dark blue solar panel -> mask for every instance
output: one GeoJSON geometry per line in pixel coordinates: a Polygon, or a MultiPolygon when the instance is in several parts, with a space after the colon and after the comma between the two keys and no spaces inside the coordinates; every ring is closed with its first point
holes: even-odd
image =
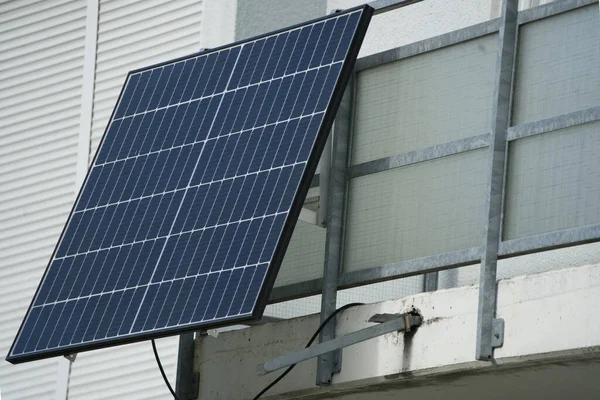
{"type": "Polygon", "coordinates": [[[262,37],[134,72],[129,75],[95,159],[43,279],[8,356],[8,361],[19,362],[259,317],[263,311],[321,151],[370,17],[371,8],[363,7],[262,37]]]}

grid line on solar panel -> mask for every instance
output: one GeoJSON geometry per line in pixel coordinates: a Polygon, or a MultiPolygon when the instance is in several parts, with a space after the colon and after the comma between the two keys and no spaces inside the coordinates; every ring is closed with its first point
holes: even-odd
{"type": "MultiPolygon", "coordinates": [[[[134,319],[133,325],[131,331],[135,325],[137,321],[145,299],[148,292],[148,288],[147,288],[142,298],[142,300],[134,319]]],[[[183,205],[183,201],[182,201],[175,215],[173,222],[169,231],[169,236],[172,234],[173,230],[176,225],[177,219],[183,205]]],[[[154,277],[158,269],[161,260],[165,250],[166,246],[164,246],[162,251],[158,258],[157,263],[151,276],[151,281],[154,280],[154,277]]],[[[211,132],[213,128],[219,114],[219,110],[220,110],[223,103],[224,95],[223,96],[215,114],[213,121],[208,131],[211,132]]],[[[228,87],[233,77],[233,74],[229,76],[225,87],[228,87]]],[[[239,52],[236,57],[235,63],[233,67],[234,72],[239,59],[239,52]]],[[[201,157],[199,157],[194,167],[194,171],[196,171],[197,166],[201,159],[201,157]]],[[[189,189],[190,182],[188,185],[184,193],[184,197],[189,189]]],[[[144,327],[146,325],[149,315],[147,315],[145,320],[144,327]]],[[[205,315],[203,315],[201,320],[205,320],[205,315]]],[[[219,76],[220,80],[223,70],[219,76]]],[[[153,306],[156,301],[153,301],[153,306]]],[[[205,147],[201,150],[204,151],[205,147]]],[[[203,262],[205,257],[203,257],[203,262]]],[[[154,329],[154,326],[151,328],[154,329]]],[[[265,219],[268,217],[264,217],[265,219]]],[[[214,202],[213,205],[214,208],[214,202]]],[[[204,178],[204,173],[203,176],[204,178]]],[[[212,212],[212,207],[211,210],[212,212]]],[[[212,299],[212,294],[211,297],[212,299]]]]}
{"type": "MultiPolygon", "coordinates": [[[[229,136],[234,135],[239,133],[237,132],[232,132],[222,136],[229,136]]],[[[282,122],[286,121],[290,121],[299,117],[295,117],[281,121],[282,122]]],[[[274,124],[274,122],[272,123],[266,124],[261,127],[266,127],[270,126],[274,124]]],[[[202,142],[210,141],[212,139],[218,139],[218,137],[214,138],[209,138],[202,142]]],[[[313,114],[315,113],[302,113],[304,114],[300,116],[304,116],[308,115],[313,114]]],[[[256,126],[250,129],[253,129],[261,128],[256,126]]],[[[245,129],[247,130],[239,131],[241,132],[248,131],[249,129],[245,129]]],[[[160,151],[160,150],[155,151],[155,153],[161,152],[160,151]]],[[[138,158],[142,155],[137,155],[138,158]]],[[[174,148],[169,148],[172,149],[174,148]]]]}
{"type": "MultiPolygon", "coordinates": [[[[183,145],[169,147],[169,149],[175,149],[187,145],[191,145],[217,139],[218,137],[229,136],[245,132],[246,131],[275,124],[274,122],[259,126],[256,125],[249,128],[239,130],[239,131],[230,132],[225,134],[220,134],[216,137],[214,137],[198,141],[187,143],[183,145]]],[[[286,119],[278,119],[277,123],[288,121],[299,118],[303,116],[311,114],[303,111],[305,110],[300,110],[299,115],[286,119]]],[[[111,163],[127,160],[128,157],[118,159],[96,164],[95,166],[100,166],[111,163]]],[[[156,150],[151,152],[137,155],[135,157],[152,154],[153,153],[159,152],[162,150],[156,150]]],[[[334,65],[338,65],[341,63],[335,63],[334,65]]],[[[147,112],[156,112],[154,110],[147,112]]],[[[195,101],[200,101],[198,100],[192,100],[195,101]]]]}
{"type": "MultiPolygon", "coordinates": [[[[189,277],[158,282],[138,287],[130,287],[120,290],[116,290],[108,293],[92,296],[95,297],[101,297],[108,294],[112,295],[125,292],[138,290],[140,288],[148,288],[162,285],[166,283],[173,283],[177,281],[188,282],[192,280],[196,281],[197,279],[206,277],[205,281],[209,280],[208,276],[219,276],[223,273],[232,273],[234,270],[224,271],[210,272],[206,274],[199,274],[189,277]]],[[[252,278],[260,268],[266,270],[267,262],[234,268],[235,272],[242,270],[244,274],[248,269],[253,274],[252,278]]],[[[177,326],[183,326],[196,323],[190,320],[186,322],[182,322],[183,315],[178,319],[177,326]]],[[[60,303],[50,303],[42,305],[42,308],[53,307],[60,303]]],[[[244,295],[242,302],[245,305],[249,290],[243,293],[244,295]]],[[[193,313],[201,302],[198,299],[192,311],[193,313]]],[[[151,330],[155,327],[150,327],[139,330],[142,332],[151,330]]],[[[217,319],[217,317],[213,317],[206,320],[211,321],[217,319]]],[[[65,305],[73,301],[70,299],[64,302],[65,305]]],[[[234,304],[231,304],[227,311],[230,311],[234,304]]],[[[88,341],[75,342],[78,343],[84,343],[92,340],[86,340],[88,341]]],[[[199,299],[204,292],[205,291],[201,291],[199,299]]],[[[75,299],[75,302],[77,302],[82,299],[75,299]]],[[[89,326],[89,323],[86,327],[86,333],[89,326]]],[[[192,294],[191,292],[190,292],[187,301],[192,294]]],[[[30,343],[26,341],[25,346],[30,343]]],[[[96,336],[92,339],[98,339],[96,336]]],[[[73,342],[69,342],[68,344],[73,344],[73,342]]],[[[57,324],[54,329],[59,325],[57,324]]]]}
{"type": "MultiPolygon", "coordinates": [[[[92,210],[96,210],[100,208],[113,206],[128,202],[159,196],[187,189],[185,188],[178,188],[180,189],[175,189],[134,198],[127,199],[104,204],[97,205],[93,207],[75,210],[74,214],[77,214],[92,210]]],[[[195,185],[191,185],[188,187],[197,187],[223,181],[256,174],[263,172],[267,172],[304,163],[296,161],[301,157],[297,157],[291,164],[278,165],[267,169],[262,169],[257,171],[249,172],[245,174],[239,174],[225,178],[205,182],[195,185]]],[[[311,116],[322,116],[323,112],[317,113],[311,116]]]]}
{"type": "Polygon", "coordinates": [[[264,84],[268,84],[275,81],[314,71],[330,66],[343,63],[343,61],[338,61],[330,64],[317,66],[312,68],[271,79],[250,84],[246,86],[224,91],[224,92],[215,93],[204,97],[200,97],[173,104],[169,104],[159,108],[147,110],[137,113],[125,115],[119,118],[112,119],[115,121],[121,121],[125,119],[132,118],[150,113],[184,105],[203,100],[208,99],[232,92],[235,92],[264,84]]]}
{"type": "Polygon", "coordinates": [[[9,359],[79,349],[151,333],[163,332],[252,316],[293,205],[301,183],[307,179],[308,160],[313,170],[317,158],[311,155],[352,43],[362,18],[361,42],[368,19],[363,8],[207,53],[130,73],[87,178],[46,273],[9,355],[9,359]]]}
{"type": "MultiPolygon", "coordinates": [[[[268,123],[259,125],[255,123],[253,126],[231,132],[228,132],[224,134],[220,134],[214,137],[204,138],[200,140],[190,142],[186,140],[189,133],[189,128],[184,139],[182,144],[187,144],[204,143],[204,142],[217,139],[219,137],[238,134],[248,130],[255,129],[272,125],[278,122],[282,122],[292,120],[304,116],[309,115],[315,113],[307,112],[306,107],[307,103],[305,103],[303,109],[296,109],[295,106],[292,112],[291,117],[286,119],[278,119],[275,121],[268,123]]],[[[167,148],[172,149],[184,146],[182,145],[178,146],[163,147],[162,145],[161,148],[156,150],[145,153],[140,154],[136,154],[136,158],[137,157],[150,154],[159,152],[167,148]]],[[[105,164],[109,162],[116,162],[126,160],[130,157],[124,157],[108,161],[98,163],[96,166],[100,166],[105,164]]],[[[330,67],[326,67],[325,73],[330,72],[330,67]]],[[[339,67],[341,63],[331,64],[339,67]]],[[[332,71],[334,75],[337,71],[337,68],[332,71]]],[[[316,77],[311,77],[313,80],[313,85],[316,77]]],[[[321,92],[319,92],[319,96],[315,96],[320,99],[321,92]]],[[[127,135],[130,131],[127,131],[123,134],[127,135]]],[[[154,110],[148,112],[153,113],[156,111],[154,110]]],[[[100,156],[101,160],[103,157],[103,153],[100,156]]],[[[112,124],[109,130],[109,133],[112,128],[112,124]]],[[[178,131],[174,134],[176,135],[180,132],[178,131]]],[[[300,96],[298,95],[296,101],[300,96]]],[[[198,99],[193,101],[199,101],[198,99]]],[[[113,148],[111,147],[109,151],[113,148]]],[[[312,86],[310,89],[312,90],[312,86]]],[[[297,104],[296,102],[294,106],[297,104]]],[[[151,146],[154,144],[153,142],[151,146]]]]}
{"type": "MultiPolygon", "coordinates": [[[[155,282],[145,283],[147,284],[134,285],[109,291],[96,293],[84,296],[74,297],[66,299],[53,301],[35,305],[31,308],[37,308],[64,303],[71,301],[75,301],[92,297],[95,297],[124,291],[132,289],[165,283],[171,283],[177,281],[182,281],[199,277],[200,276],[212,274],[217,274],[228,270],[221,270],[219,271],[211,271],[204,273],[198,273],[181,277],[176,277],[155,282]]],[[[251,267],[255,267],[263,263],[253,263],[255,264],[241,265],[232,267],[230,270],[243,269],[251,267]]]]}

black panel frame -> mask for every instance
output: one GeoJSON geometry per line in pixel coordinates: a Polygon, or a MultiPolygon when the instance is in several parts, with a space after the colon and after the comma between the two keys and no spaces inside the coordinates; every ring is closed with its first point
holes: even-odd
{"type": "Polygon", "coordinates": [[[369,5],[362,5],[335,14],[322,17],[246,39],[205,51],[192,54],[131,71],[127,75],[109,120],[112,121],[122,98],[126,84],[132,75],[140,72],[229,48],[332,18],[340,15],[362,10],[358,25],[342,67],[341,71],[309,157],[306,167],[285,223],[252,313],[228,318],[223,318],[215,323],[198,323],[180,327],[170,327],[143,333],[132,334],[121,338],[108,338],[84,344],[78,344],[45,351],[16,356],[11,354],[21,333],[48,272],[74,212],[106,137],[109,125],[105,129],[101,140],[62,230],[43,275],[6,357],[7,362],[17,364],[59,356],[65,356],[77,353],[165,337],[187,332],[232,325],[240,322],[256,320],[262,317],[286,251],[318,164],[346,87],[352,74],[356,60],[374,10],[369,5]]]}

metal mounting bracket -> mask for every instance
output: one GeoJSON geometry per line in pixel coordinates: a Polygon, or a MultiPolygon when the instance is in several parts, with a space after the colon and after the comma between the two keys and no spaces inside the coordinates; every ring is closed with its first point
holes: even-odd
{"type": "Polygon", "coordinates": [[[492,340],[491,344],[493,348],[503,347],[504,337],[504,329],[505,323],[504,319],[500,318],[496,318],[493,320],[492,331],[492,340]]]}
{"type": "Polygon", "coordinates": [[[334,339],[311,346],[295,353],[284,355],[258,365],[257,372],[261,376],[315,357],[364,341],[389,333],[397,331],[401,331],[409,332],[411,328],[420,326],[422,322],[422,317],[415,312],[400,314],[376,314],[369,319],[369,322],[374,322],[379,324],[371,326],[343,336],[338,336],[334,339]]]}
{"type": "Polygon", "coordinates": [[[72,353],[74,354],[64,355],[64,357],[72,363],[74,363],[77,356],[77,353],[72,353]]]}

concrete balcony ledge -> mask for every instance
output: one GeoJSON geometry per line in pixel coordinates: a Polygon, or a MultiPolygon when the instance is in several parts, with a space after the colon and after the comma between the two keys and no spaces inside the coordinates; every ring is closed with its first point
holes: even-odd
{"type": "MultiPolygon", "coordinates": [[[[474,286],[424,293],[404,298],[352,308],[342,313],[338,319],[337,334],[343,335],[372,325],[366,321],[375,313],[401,313],[416,308],[423,314],[424,324],[412,333],[391,333],[344,349],[341,373],[334,375],[333,385],[319,388],[315,386],[316,359],[301,363],[263,398],[277,399],[388,399],[416,395],[421,399],[506,399],[563,399],[567,396],[578,399],[600,398],[600,325],[600,264],[513,278],[499,282],[497,316],[505,320],[504,346],[495,350],[495,359],[492,363],[475,361],[478,287],[474,286]]],[[[206,336],[197,341],[195,366],[200,374],[199,399],[251,399],[265,386],[278,376],[279,371],[259,378],[256,373],[256,366],[264,361],[302,349],[319,324],[319,315],[303,317],[222,333],[218,337],[206,336]]]]}

